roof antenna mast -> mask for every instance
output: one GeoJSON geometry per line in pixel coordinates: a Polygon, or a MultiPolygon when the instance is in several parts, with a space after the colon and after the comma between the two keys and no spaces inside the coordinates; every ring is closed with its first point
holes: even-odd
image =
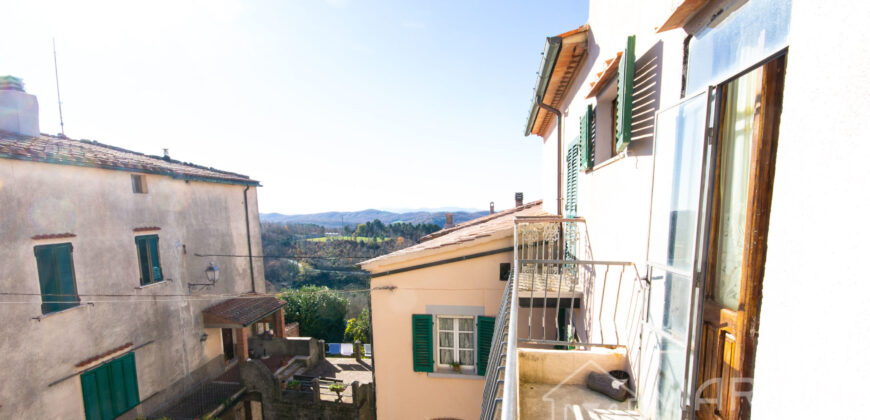
{"type": "Polygon", "coordinates": [[[56,84],[58,104],[60,121],[61,136],[65,138],[64,126],[62,112],[62,104],[60,95],[57,62],[56,48],[54,36],[52,39],[53,48],[54,62],[56,80],[56,84]]]}

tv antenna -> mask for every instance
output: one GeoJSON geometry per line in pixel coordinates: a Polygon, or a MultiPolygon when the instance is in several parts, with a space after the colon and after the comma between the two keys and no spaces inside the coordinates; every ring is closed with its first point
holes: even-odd
{"type": "Polygon", "coordinates": [[[55,40],[53,36],[52,40],[53,48],[54,62],[56,81],[57,96],[59,112],[61,133],[61,136],[65,138],[64,126],[62,112],[62,105],[59,87],[59,83],[57,61],[56,49],[55,40]]]}

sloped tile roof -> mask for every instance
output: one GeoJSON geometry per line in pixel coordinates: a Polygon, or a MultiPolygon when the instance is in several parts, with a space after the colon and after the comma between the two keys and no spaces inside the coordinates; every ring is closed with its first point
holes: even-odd
{"type": "Polygon", "coordinates": [[[467,243],[499,234],[511,235],[515,216],[536,216],[545,214],[542,208],[542,202],[538,200],[524,205],[468,221],[447,229],[443,229],[421,238],[419,243],[410,247],[360,263],[364,267],[387,262],[396,262],[422,252],[467,243]]]}
{"type": "Polygon", "coordinates": [[[271,314],[282,307],[285,303],[271,296],[267,296],[257,297],[257,295],[249,295],[247,296],[230,299],[203,310],[206,325],[213,324],[235,324],[246,326],[251,324],[271,314]]]}
{"type": "Polygon", "coordinates": [[[247,176],[217,169],[140,153],[88,140],[79,140],[43,135],[36,137],[24,136],[0,130],[0,158],[118,170],[164,175],[178,179],[249,185],[259,185],[258,181],[251,179],[247,176]]]}

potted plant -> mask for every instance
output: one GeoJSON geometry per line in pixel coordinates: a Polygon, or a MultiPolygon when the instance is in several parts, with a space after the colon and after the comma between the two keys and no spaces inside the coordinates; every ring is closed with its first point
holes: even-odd
{"type": "Polygon", "coordinates": [[[334,383],[330,385],[329,386],[329,390],[336,393],[338,399],[336,400],[340,402],[342,398],[342,394],[341,393],[346,389],[346,385],[344,384],[338,383],[334,383]]]}
{"type": "Polygon", "coordinates": [[[455,362],[450,364],[455,372],[461,372],[461,364],[457,362],[455,362]]]}
{"type": "Polygon", "coordinates": [[[294,379],[285,383],[285,387],[290,390],[297,391],[301,390],[302,384],[299,380],[294,379]]]}

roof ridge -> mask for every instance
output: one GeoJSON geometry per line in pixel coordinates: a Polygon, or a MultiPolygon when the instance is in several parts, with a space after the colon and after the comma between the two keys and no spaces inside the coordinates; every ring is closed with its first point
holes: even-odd
{"type": "Polygon", "coordinates": [[[527,209],[543,203],[541,199],[530,202],[523,205],[511,208],[498,212],[487,215],[461,223],[452,227],[443,229],[432,233],[421,238],[417,243],[420,243],[443,236],[456,231],[469,227],[485,223],[494,219],[501,217],[527,209]]]}

